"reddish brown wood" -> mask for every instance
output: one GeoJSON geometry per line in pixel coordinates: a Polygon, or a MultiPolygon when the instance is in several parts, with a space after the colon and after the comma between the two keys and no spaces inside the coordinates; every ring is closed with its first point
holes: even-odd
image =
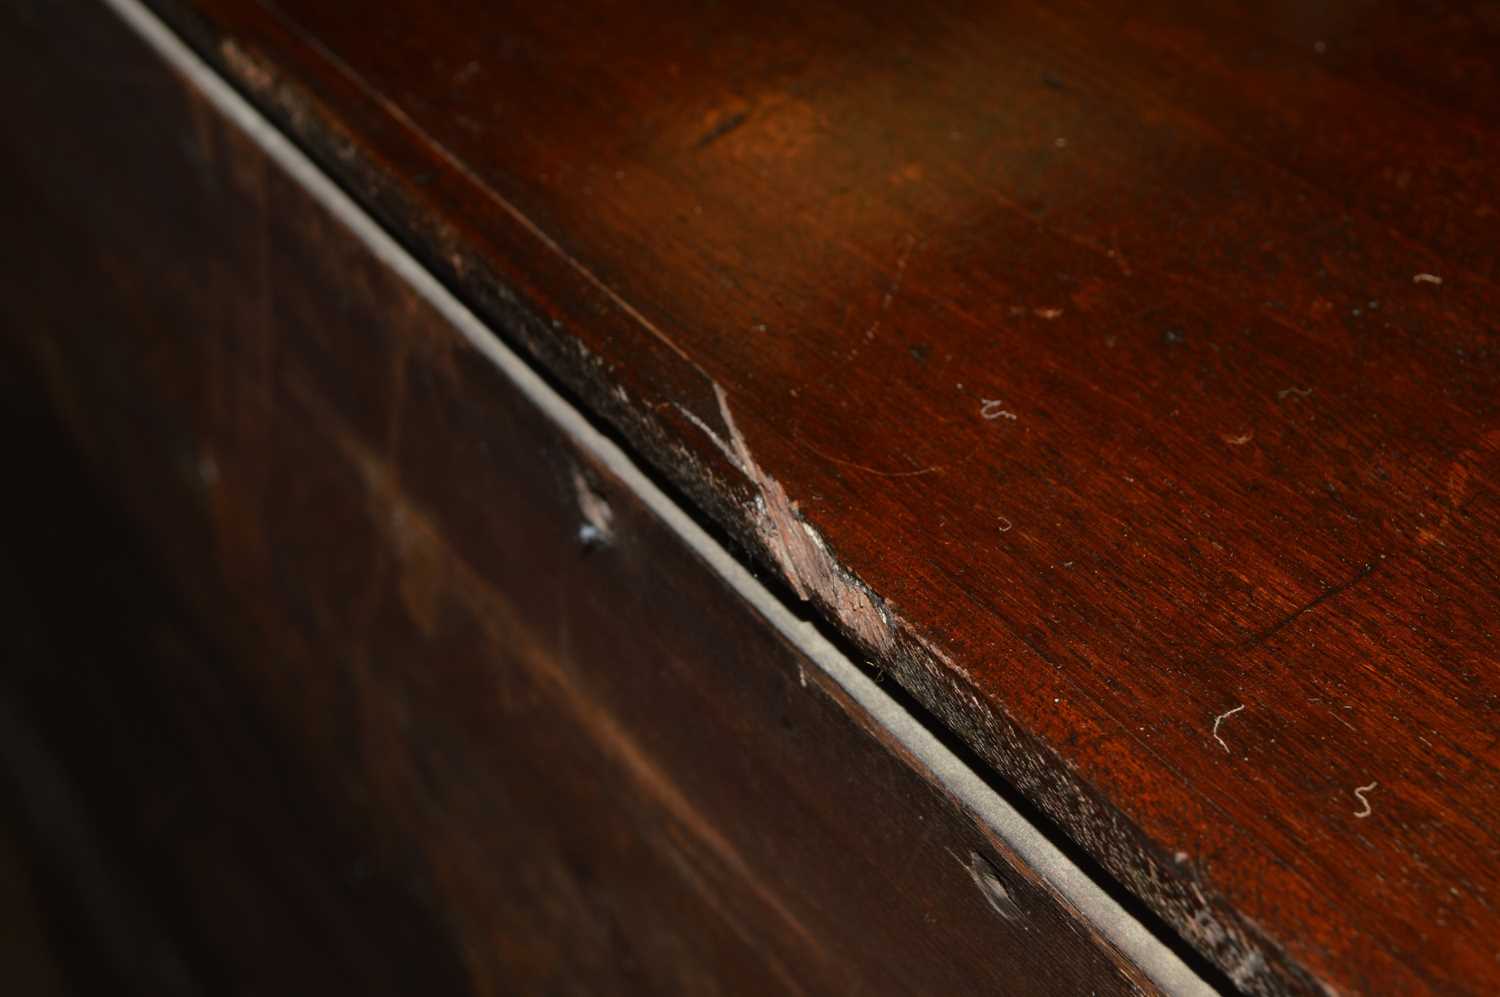
{"type": "Polygon", "coordinates": [[[1497,777],[1497,456],[1500,158],[1494,5],[1156,3],[1108,9],[1077,0],[1030,10],[963,4],[530,5],[386,3],[379,14],[339,1],[161,0],[160,8],[491,320],[629,441],[692,501],[826,615],[1088,850],[1248,989],[1496,989],[1497,777]],[[792,505],[823,537],[839,575],[785,531],[792,505]]]}
{"type": "Polygon", "coordinates": [[[964,4],[513,5],[388,3],[379,15],[336,1],[162,0],[162,9],[468,297],[721,524],[787,580],[1168,920],[1252,991],[1320,982],[1341,991],[1420,987],[1482,991],[1498,986],[1496,772],[1497,452],[1495,333],[1500,157],[1497,24],[1491,4],[1172,4],[1103,8],[1079,0],[1032,9],[964,4]],[[790,503],[822,535],[840,576],[786,546],[790,503]]]}
{"type": "MultiPolygon", "coordinates": [[[[4,140],[5,192],[25,254],[8,253],[0,281],[8,305],[3,354],[46,388],[121,524],[78,499],[56,510],[78,521],[75,537],[23,543],[55,633],[79,656],[48,680],[61,727],[93,733],[114,768],[104,797],[119,824],[156,856],[154,869],[208,956],[210,992],[537,993],[1155,992],[1148,982],[924,770],[820,668],[782,638],[612,471],[589,456],[276,164],[108,15],[19,17],[5,10],[0,75],[30,82],[32,99],[4,140]],[[107,561],[96,573],[47,563],[80,550],[107,561]],[[102,640],[72,629],[79,602],[90,606],[102,640]],[[970,870],[981,862],[1005,895],[981,893],[970,870]],[[64,51],[78,71],[57,72],[64,51]]],[[[46,494],[0,507],[35,516],[46,494]]]]}

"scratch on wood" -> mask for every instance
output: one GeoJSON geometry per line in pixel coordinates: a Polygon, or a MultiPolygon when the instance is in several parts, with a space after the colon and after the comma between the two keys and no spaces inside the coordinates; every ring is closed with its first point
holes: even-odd
{"type": "Polygon", "coordinates": [[[888,478],[900,478],[922,476],[943,470],[948,465],[932,465],[905,470],[884,470],[834,456],[823,451],[799,436],[794,435],[794,441],[813,454],[832,463],[862,471],[876,476],[888,478]]]}
{"type": "Polygon", "coordinates": [[[1379,562],[1366,563],[1353,577],[1337,585],[1334,585],[1273,624],[1254,634],[1238,646],[1242,650],[1252,648],[1264,643],[1304,615],[1326,602],[1342,594],[1368,578],[1378,570],[1379,562]]]}
{"type": "Polygon", "coordinates": [[[757,536],[798,598],[809,600],[816,596],[859,640],[880,651],[890,650],[896,640],[891,620],[866,589],[835,562],[820,534],[802,518],[798,505],[790,499],[781,484],[763,470],[754,459],[730,409],[723,387],[713,384],[728,442],[686,408],[678,407],[756,487],[758,495],[754,511],[757,536]]]}
{"type": "Polygon", "coordinates": [[[865,336],[866,340],[873,340],[881,324],[881,319],[891,306],[897,293],[899,292],[909,258],[917,242],[915,236],[908,236],[904,247],[897,260],[894,275],[881,303],[877,317],[866,332],[865,336]]]}
{"type": "Polygon", "coordinates": [[[1361,810],[1357,811],[1352,814],[1357,818],[1365,818],[1371,815],[1373,811],[1371,806],[1365,795],[1377,788],[1378,783],[1373,781],[1367,785],[1358,787],[1353,790],[1353,794],[1357,797],[1361,805],[1361,810]]]}
{"type": "Polygon", "coordinates": [[[749,111],[738,111],[723,118],[698,139],[694,146],[696,150],[703,150],[721,138],[742,126],[749,118],[749,111]]]}

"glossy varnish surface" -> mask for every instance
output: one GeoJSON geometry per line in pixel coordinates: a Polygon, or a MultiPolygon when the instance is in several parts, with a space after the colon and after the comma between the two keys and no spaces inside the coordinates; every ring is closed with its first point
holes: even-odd
{"type": "Polygon", "coordinates": [[[1248,989],[1436,987],[1485,991],[1500,985],[1496,655],[1500,369],[1493,353],[1500,278],[1500,15],[1494,5],[1247,4],[1047,5],[622,4],[387,3],[376,18],[364,6],[328,1],[163,0],[162,10],[490,319],[823,614],[1189,939],[1248,989]]]}

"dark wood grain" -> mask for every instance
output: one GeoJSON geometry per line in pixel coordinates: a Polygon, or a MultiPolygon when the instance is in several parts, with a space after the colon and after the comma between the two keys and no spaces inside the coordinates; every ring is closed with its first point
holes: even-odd
{"type": "Polygon", "coordinates": [[[1497,460],[1500,161],[1500,26],[1492,3],[1047,5],[762,3],[756,5],[387,3],[379,16],[336,0],[161,0],[160,8],[474,304],[978,751],[1244,988],[1491,990],[1500,985],[1496,766],[1497,460]],[[802,540],[798,517],[822,537],[826,558],[802,540]]]}
{"type": "Polygon", "coordinates": [[[69,631],[71,601],[96,602],[108,652],[49,679],[63,726],[94,729],[116,770],[108,798],[210,955],[213,992],[534,993],[1154,992],[1152,985],[823,671],[777,633],[607,466],[588,454],[290,176],[106,12],[63,18],[45,8],[5,8],[0,74],[30,94],[4,144],[4,187],[16,229],[0,277],[7,306],[3,354],[43,387],[90,468],[98,502],[122,518],[96,523],[85,500],[58,509],[80,521],[72,541],[34,538],[29,564],[81,550],[109,560],[96,571],[51,564],[39,581],[55,630],[99,653],[99,643],[69,631]],[[979,890],[976,867],[1000,885],[979,890]]]}

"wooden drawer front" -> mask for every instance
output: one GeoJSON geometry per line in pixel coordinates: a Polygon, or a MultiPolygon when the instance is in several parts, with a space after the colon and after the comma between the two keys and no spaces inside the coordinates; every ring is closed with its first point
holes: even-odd
{"type": "MultiPolygon", "coordinates": [[[[146,538],[218,657],[160,655],[129,679],[207,738],[256,716],[256,734],[296,765],[226,782],[202,771],[190,778],[198,807],[228,806],[274,840],[246,879],[316,875],[382,885],[420,936],[451,952],[453,992],[1126,992],[1156,985],[1067,900],[1009,846],[1003,829],[867,705],[882,695],[814,636],[746,600],[753,587],[623,459],[508,357],[298,161],[180,74],[103,6],[61,13],[26,3],[6,5],[0,75],[31,92],[5,136],[8,338],[46,376],[52,400],[146,538]],[[288,798],[304,801],[295,821],[276,817],[288,798]]],[[[280,924],[260,890],[226,898],[225,869],[246,829],[181,819],[157,830],[165,846],[181,848],[173,889],[230,970],[269,986],[346,973],[360,951],[404,963],[389,911],[333,888],[319,910],[280,924]],[[326,950],[306,945],[309,930],[327,933],[326,950]]],[[[400,989],[399,977],[374,973],[361,986],[400,989]]]]}

